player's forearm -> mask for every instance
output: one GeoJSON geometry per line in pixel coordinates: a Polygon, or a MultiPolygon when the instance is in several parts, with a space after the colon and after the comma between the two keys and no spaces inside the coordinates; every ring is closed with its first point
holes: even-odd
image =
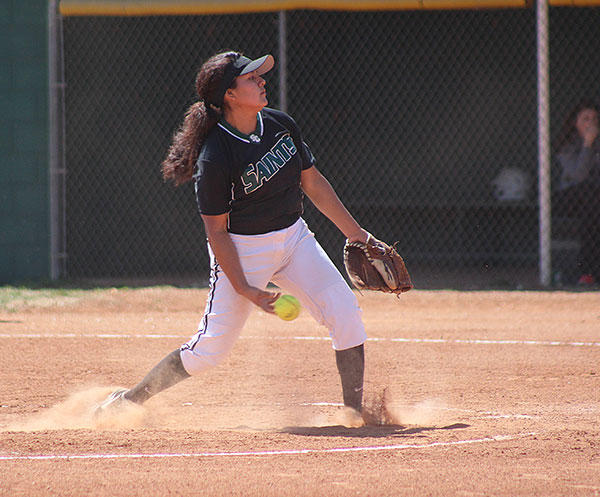
{"type": "Polygon", "coordinates": [[[248,290],[249,285],[244,274],[236,248],[227,232],[218,230],[207,233],[208,241],[216,259],[237,293],[244,295],[248,290]]]}
{"type": "Polygon", "coordinates": [[[253,303],[269,313],[274,313],[274,303],[280,295],[280,293],[263,290],[250,285],[245,276],[236,247],[233,243],[228,232],[222,229],[207,229],[207,236],[212,250],[220,266],[232,285],[235,291],[249,300],[253,303]]]}
{"type": "Polygon", "coordinates": [[[319,173],[317,177],[309,184],[303,186],[304,191],[320,212],[330,219],[347,238],[354,238],[361,235],[365,232],[343,204],[327,179],[319,173]]]}

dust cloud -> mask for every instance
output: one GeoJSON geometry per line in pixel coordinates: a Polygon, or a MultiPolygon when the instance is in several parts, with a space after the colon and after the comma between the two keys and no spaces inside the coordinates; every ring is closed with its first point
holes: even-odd
{"type": "Polygon", "coordinates": [[[152,418],[145,407],[132,404],[114,414],[103,413],[102,417],[94,417],[93,413],[95,406],[106,398],[117,387],[102,387],[92,386],[83,389],[72,394],[62,402],[30,417],[20,422],[8,424],[6,431],[30,431],[76,429],[125,429],[151,426],[152,418]]]}
{"type": "Polygon", "coordinates": [[[127,404],[114,413],[104,413],[98,417],[93,415],[94,407],[118,387],[87,386],[69,395],[64,401],[21,421],[10,424],[1,431],[22,431],[26,432],[48,430],[83,429],[113,430],[126,429],[188,426],[197,428],[199,423],[203,429],[233,429],[276,430],[283,426],[311,426],[315,427],[338,426],[357,428],[365,425],[372,426],[394,425],[435,426],[448,422],[448,411],[442,399],[428,399],[412,405],[395,403],[389,387],[365,400],[362,414],[352,409],[340,406],[317,414],[308,412],[309,406],[299,409],[290,405],[276,410],[251,408],[231,405],[215,407],[215,412],[200,421],[197,413],[186,413],[185,408],[172,419],[173,412],[167,413],[167,407],[160,402],[153,401],[151,408],[133,404],[127,404]]]}
{"type": "Polygon", "coordinates": [[[365,420],[365,424],[372,425],[399,425],[424,426],[435,426],[441,423],[447,422],[448,413],[445,403],[442,399],[427,399],[411,405],[397,403],[392,392],[388,387],[370,399],[366,399],[363,414],[365,420]]]}

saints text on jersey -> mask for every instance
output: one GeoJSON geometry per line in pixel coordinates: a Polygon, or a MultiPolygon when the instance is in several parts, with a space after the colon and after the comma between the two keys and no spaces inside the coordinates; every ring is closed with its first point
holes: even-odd
{"type": "Polygon", "coordinates": [[[286,134],[280,138],[278,142],[255,164],[250,164],[243,173],[241,178],[244,185],[244,190],[247,195],[262,187],[265,181],[269,181],[292,157],[297,151],[296,147],[290,135],[286,134]]]}

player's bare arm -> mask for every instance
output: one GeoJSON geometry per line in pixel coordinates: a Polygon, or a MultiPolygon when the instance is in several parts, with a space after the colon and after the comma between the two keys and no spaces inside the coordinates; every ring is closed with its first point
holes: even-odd
{"type": "Polygon", "coordinates": [[[335,224],[350,242],[357,241],[366,242],[369,235],[367,231],[362,228],[345,207],[337,195],[329,182],[318,170],[315,165],[307,169],[303,170],[301,174],[301,187],[304,192],[318,209],[335,224]]]}
{"type": "Polygon", "coordinates": [[[202,215],[203,220],[208,240],[218,262],[230,281],[236,292],[242,295],[267,312],[274,314],[274,309],[273,304],[281,294],[261,290],[249,284],[244,274],[236,248],[231,239],[227,230],[227,224],[228,214],[223,214],[214,216],[202,215]]]}

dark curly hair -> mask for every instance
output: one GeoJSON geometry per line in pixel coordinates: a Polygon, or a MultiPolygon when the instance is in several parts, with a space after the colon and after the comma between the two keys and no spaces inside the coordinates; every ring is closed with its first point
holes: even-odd
{"type": "MultiPolygon", "coordinates": [[[[162,173],[165,181],[171,180],[178,186],[192,180],[197,159],[202,146],[209,132],[218,122],[223,113],[223,109],[211,103],[219,100],[218,96],[221,82],[228,66],[241,56],[238,52],[229,51],[214,55],[205,62],[198,71],[196,78],[196,90],[200,100],[191,105],[186,112],[183,123],[174,135],[166,158],[162,164],[162,173]]],[[[232,86],[235,87],[235,79],[232,86]]]]}
{"type": "Polygon", "coordinates": [[[585,100],[580,102],[574,107],[565,120],[560,130],[556,143],[556,149],[560,151],[565,146],[575,141],[578,136],[578,131],[576,125],[578,116],[583,110],[590,109],[595,110],[600,116],[600,108],[593,100],[585,100]]]}

